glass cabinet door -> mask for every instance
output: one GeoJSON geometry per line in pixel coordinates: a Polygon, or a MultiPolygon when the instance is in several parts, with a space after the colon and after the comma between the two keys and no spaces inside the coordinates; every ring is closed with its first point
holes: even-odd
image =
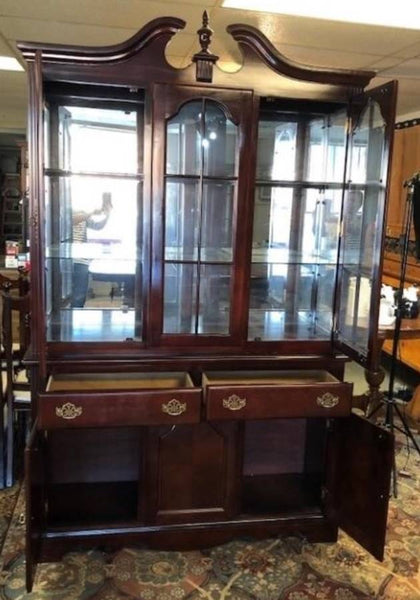
{"type": "Polygon", "coordinates": [[[212,334],[228,334],[230,322],[230,284],[232,277],[233,247],[233,212],[237,183],[237,126],[228,119],[223,111],[213,100],[196,100],[184,105],[177,115],[167,122],[168,146],[166,160],[165,187],[164,292],[164,310],[163,333],[212,334]]]}
{"type": "MultiPolygon", "coordinates": [[[[237,225],[238,211],[246,210],[247,198],[239,193],[240,181],[239,174],[241,159],[244,149],[240,148],[241,116],[232,115],[228,104],[223,104],[223,92],[216,94],[216,99],[196,96],[182,103],[175,98],[166,97],[166,108],[155,130],[155,153],[163,157],[158,186],[162,184],[162,197],[154,196],[154,232],[162,230],[162,246],[155,240],[153,272],[159,271],[161,279],[159,299],[152,303],[152,312],[161,309],[156,329],[167,339],[185,336],[200,338],[218,337],[231,338],[236,334],[238,318],[234,311],[233,300],[237,277],[238,256],[245,248],[238,248],[237,237],[242,227],[237,225]],[[157,131],[164,133],[165,152],[159,151],[157,131]],[[162,214],[158,208],[162,202],[162,214]]],[[[165,102],[160,98],[155,103],[165,107],[165,102]]],[[[240,101],[242,92],[235,95],[240,101]]]]}
{"type": "Polygon", "coordinates": [[[339,274],[334,337],[338,345],[367,367],[372,357],[374,340],[377,336],[377,330],[381,276],[381,263],[385,210],[385,196],[387,180],[389,149],[392,138],[395,107],[395,93],[394,84],[389,84],[380,88],[369,91],[366,95],[355,102],[353,110],[345,193],[343,200],[342,223],[342,232],[339,255],[339,274]]]}
{"type": "Polygon", "coordinates": [[[122,341],[142,337],[142,302],[141,298],[142,234],[138,224],[142,216],[142,179],[139,146],[139,126],[142,120],[142,105],[116,108],[85,106],[81,98],[77,105],[51,102],[48,113],[49,124],[47,166],[45,170],[46,210],[45,260],[46,280],[47,341],[122,341]]]}

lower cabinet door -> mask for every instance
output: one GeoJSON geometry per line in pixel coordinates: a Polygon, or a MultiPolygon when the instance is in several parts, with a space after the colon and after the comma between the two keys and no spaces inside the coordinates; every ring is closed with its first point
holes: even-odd
{"type": "Polygon", "coordinates": [[[393,435],[362,417],[352,414],[349,418],[336,421],[334,450],[335,472],[331,489],[333,510],[339,526],[375,557],[379,560],[383,559],[392,467],[393,463],[394,442],[393,435]]]}
{"type": "Polygon", "coordinates": [[[31,592],[35,570],[40,557],[43,530],[45,530],[45,456],[44,433],[36,429],[36,423],[34,424],[25,452],[26,509],[26,581],[27,591],[31,592]]]}
{"type": "Polygon", "coordinates": [[[242,458],[242,425],[237,423],[203,423],[193,425],[180,425],[172,427],[149,428],[146,441],[145,478],[144,485],[147,493],[143,495],[143,505],[141,509],[145,522],[150,523],[163,524],[226,520],[239,512],[239,489],[242,458]]]}

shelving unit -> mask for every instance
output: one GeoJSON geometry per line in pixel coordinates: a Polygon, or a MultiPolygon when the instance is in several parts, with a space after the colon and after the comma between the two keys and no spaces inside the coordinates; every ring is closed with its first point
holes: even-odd
{"type": "Polygon", "coordinates": [[[27,167],[26,144],[23,142],[16,142],[16,145],[0,145],[0,242],[1,254],[4,254],[5,244],[6,241],[15,241],[20,244],[22,251],[26,250],[27,228],[27,167]]]}

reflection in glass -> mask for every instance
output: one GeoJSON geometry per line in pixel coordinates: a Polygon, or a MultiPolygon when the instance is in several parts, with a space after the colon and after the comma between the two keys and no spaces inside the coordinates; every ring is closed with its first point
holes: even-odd
{"type": "Polygon", "coordinates": [[[297,199],[293,188],[285,188],[257,187],[254,208],[253,235],[253,262],[310,262],[317,259],[323,262],[335,262],[338,242],[338,229],[341,206],[341,191],[337,190],[320,191],[316,189],[310,189],[302,191],[297,199]]]}
{"type": "Polygon", "coordinates": [[[295,339],[326,338],[331,324],[333,300],[333,276],[337,257],[338,233],[341,205],[341,190],[296,190],[292,188],[257,186],[254,208],[252,270],[250,290],[249,340],[270,340],[288,337],[295,339]]]}
{"type": "Polygon", "coordinates": [[[307,179],[313,181],[325,181],[326,159],[326,152],[327,130],[324,119],[318,119],[311,122],[309,126],[308,147],[308,156],[307,179]]]}
{"type": "Polygon", "coordinates": [[[331,331],[325,327],[331,321],[333,284],[334,269],[331,268],[328,279],[322,283],[322,289],[318,290],[321,279],[328,272],[320,270],[319,266],[314,264],[252,264],[251,275],[250,300],[250,307],[248,329],[248,339],[253,341],[282,339],[286,338],[295,339],[327,339],[331,331]],[[319,320],[319,311],[327,313],[319,320]]]}
{"type": "Polygon", "coordinates": [[[233,217],[237,183],[237,166],[236,161],[238,137],[237,127],[228,117],[220,105],[208,99],[186,103],[167,123],[167,141],[165,197],[165,227],[164,306],[163,333],[198,334],[228,334],[230,321],[231,264],[233,256],[233,217]]]}
{"type": "Polygon", "coordinates": [[[136,127],[137,111],[127,111],[71,106],[60,107],[60,145],[59,168],[76,172],[129,173],[137,173],[138,167],[136,127]]]}
{"type": "Polygon", "coordinates": [[[343,240],[340,252],[341,282],[339,304],[338,327],[340,339],[356,347],[362,355],[366,355],[368,348],[370,309],[372,290],[372,283],[376,265],[375,258],[381,242],[379,234],[380,229],[378,220],[382,212],[385,190],[381,168],[385,137],[385,127],[379,106],[371,100],[364,110],[352,135],[349,170],[351,182],[344,197],[343,222],[343,240]]]}
{"type": "Polygon", "coordinates": [[[235,183],[225,182],[213,182],[204,182],[203,187],[202,215],[201,228],[201,259],[205,261],[224,262],[232,260],[233,240],[232,241],[233,227],[233,211],[235,187],[235,183]]]}
{"type": "Polygon", "coordinates": [[[234,177],[236,174],[236,161],[235,163],[237,140],[237,127],[226,116],[224,111],[214,102],[206,100],[204,104],[204,136],[202,142],[204,157],[204,164],[203,175],[215,177],[234,177]]]}
{"type": "Polygon", "coordinates": [[[163,333],[179,333],[190,334],[195,333],[196,309],[197,269],[196,264],[180,263],[175,264],[169,262],[165,263],[164,278],[164,316],[163,333]]]}
{"type": "Polygon", "coordinates": [[[165,264],[164,285],[164,333],[205,334],[209,335],[220,334],[229,333],[231,265],[214,265],[202,264],[198,273],[197,264],[167,263],[165,264]]]}
{"type": "Polygon", "coordinates": [[[165,208],[165,256],[166,260],[197,260],[198,254],[199,222],[199,187],[198,182],[192,181],[188,181],[166,180],[166,186],[165,197],[166,201],[165,208]]]}
{"type": "MultiPolygon", "coordinates": [[[[47,280],[50,284],[47,292],[50,321],[55,325],[49,330],[54,339],[60,339],[59,328],[61,322],[64,336],[64,322],[72,323],[71,330],[77,339],[87,341],[115,339],[116,333],[109,330],[75,326],[74,318],[66,316],[63,311],[68,312],[77,309],[79,324],[83,321],[80,313],[94,309],[125,312],[132,311],[140,299],[135,297],[135,279],[139,274],[137,240],[137,223],[139,184],[134,180],[111,178],[73,176],[69,177],[52,178],[53,188],[59,191],[51,205],[50,212],[53,225],[49,244],[46,249],[47,280]]],[[[126,336],[127,320],[120,334],[131,338],[139,334],[138,329],[134,332],[134,316],[131,321],[133,328],[126,336]]],[[[140,313],[136,318],[140,322],[140,313]]]]}
{"type": "Polygon", "coordinates": [[[207,334],[227,334],[229,330],[230,306],[230,301],[231,265],[201,265],[200,270],[200,278],[199,297],[200,301],[198,325],[198,333],[207,334]]]}
{"type": "Polygon", "coordinates": [[[223,262],[232,261],[232,225],[235,184],[227,182],[204,181],[202,187],[202,195],[200,207],[200,190],[199,183],[195,181],[181,181],[171,178],[166,180],[165,229],[165,260],[181,260],[198,261],[199,239],[201,239],[200,250],[200,261],[223,262]]]}
{"type": "Polygon", "coordinates": [[[344,172],[346,144],[347,144],[347,112],[343,110],[329,117],[327,133],[327,149],[326,180],[329,181],[342,183],[344,172]]]}
{"type": "Polygon", "coordinates": [[[307,166],[306,178],[308,181],[323,182],[333,182],[342,183],[344,172],[344,166],[346,143],[346,126],[347,116],[346,111],[341,111],[332,116],[314,120],[310,123],[309,128],[307,166]]]}
{"type": "Polygon", "coordinates": [[[63,309],[53,313],[48,321],[47,328],[48,341],[74,341],[87,342],[104,340],[109,341],[119,341],[128,339],[132,339],[134,331],[141,327],[141,323],[135,321],[136,317],[134,311],[129,311],[123,312],[119,310],[105,309],[91,309],[87,310],[83,309],[63,309]]]}
{"type": "Polygon", "coordinates": [[[274,180],[291,180],[295,179],[296,165],[296,145],[297,123],[293,122],[284,122],[272,120],[261,120],[259,124],[258,137],[257,175],[257,179],[274,180]]]}
{"type": "Polygon", "coordinates": [[[202,100],[190,102],[184,105],[176,116],[170,119],[167,126],[166,147],[166,174],[189,175],[198,175],[200,171],[202,148],[202,100]]]}

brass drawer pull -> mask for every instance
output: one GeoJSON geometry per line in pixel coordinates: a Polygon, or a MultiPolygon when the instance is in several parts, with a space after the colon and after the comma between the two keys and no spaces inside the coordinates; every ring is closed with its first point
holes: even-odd
{"type": "Polygon", "coordinates": [[[225,397],[222,401],[224,409],[225,408],[232,411],[236,411],[240,410],[246,406],[247,402],[246,398],[241,398],[235,394],[234,394],[226,398],[225,397]]]}
{"type": "Polygon", "coordinates": [[[82,415],[83,409],[81,406],[78,407],[74,404],[70,402],[66,402],[60,407],[56,407],[55,410],[56,416],[67,420],[71,420],[76,418],[82,415]]]}
{"type": "Polygon", "coordinates": [[[339,404],[339,397],[334,395],[329,392],[325,392],[322,396],[317,397],[316,401],[319,406],[325,408],[332,408],[339,404]]]}
{"type": "Polygon", "coordinates": [[[176,399],[172,399],[166,404],[162,404],[162,412],[172,416],[178,416],[186,412],[187,408],[186,403],[182,403],[176,399]]]}

